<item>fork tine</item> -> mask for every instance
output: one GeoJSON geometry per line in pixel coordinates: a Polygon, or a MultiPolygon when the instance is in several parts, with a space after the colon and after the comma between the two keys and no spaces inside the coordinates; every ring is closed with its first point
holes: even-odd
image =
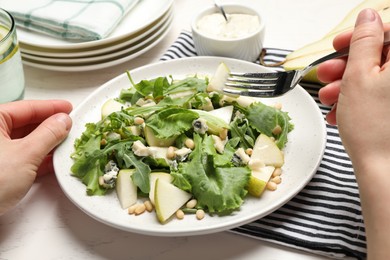
{"type": "Polygon", "coordinates": [[[252,90],[250,89],[246,90],[232,89],[226,88],[222,90],[229,95],[235,95],[255,97],[275,97],[279,95],[275,94],[274,89],[264,90],[252,90]]]}
{"type": "Polygon", "coordinates": [[[274,72],[256,73],[246,73],[230,72],[230,76],[244,77],[255,78],[263,78],[261,79],[268,78],[278,78],[281,72],[274,72]]]}
{"type": "Polygon", "coordinates": [[[236,88],[253,89],[266,90],[270,89],[275,88],[278,81],[281,75],[277,73],[243,73],[231,72],[225,84],[227,86],[236,88]]]}
{"type": "Polygon", "coordinates": [[[232,83],[226,82],[225,84],[226,86],[236,88],[241,89],[264,90],[274,90],[276,86],[276,82],[272,82],[263,84],[262,83],[258,84],[248,84],[232,83]]]}
{"type": "Polygon", "coordinates": [[[257,78],[241,78],[229,77],[227,80],[227,81],[234,82],[250,84],[276,84],[278,78],[267,78],[263,79],[257,78]]]}

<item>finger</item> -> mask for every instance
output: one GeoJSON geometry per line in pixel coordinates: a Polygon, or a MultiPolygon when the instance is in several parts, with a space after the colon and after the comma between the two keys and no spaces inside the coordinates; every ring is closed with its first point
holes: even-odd
{"type": "MultiPolygon", "coordinates": [[[[356,73],[367,74],[367,71],[377,70],[381,67],[383,42],[384,37],[383,26],[381,19],[377,12],[371,9],[365,9],[359,13],[351,40],[350,49],[350,53],[347,66],[351,66],[351,72],[356,73]]],[[[350,75],[351,79],[355,75],[350,75]]]]}
{"type": "Polygon", "coordinates": [[[26,136],[34,130],[40,124],[38,123],[34,123],[36,124],[32,124],[21,127],[20,128],[12,129],[11,138],[12,139],[17,139],[22,138],[26,136]]]}
{"type": "MultiPolygon", "coordinates": [[[[348,47],[350,44],[353,32],[353,30],[348,31],[344,32],[343,32],[339,34],[334,38],[333,43],[333,47],[336,49],[334,50],[339,50],[343,48],[348,47]]],[[[390,24],[384,23],[383,26],[383,30],[387,32],[388,31],[390,31],[390,24]]]]}
{"type": "Polygon", "coordinates": [[[27,125],[36,123],[40,123],[49,117],[55,114],[60,113],[68,113],[72,110],[72,106],[69,102],[62,100],[23,100],[21,101],[17,101],[0,105],[0,110],[5,111],[4,116],[6,117],[7,123],[10,128],[10,131],[15,128],[19,128],[27,125]]]}
{"type": "Polygon", "coordinates": [[[330,111],[326,116],[326,121],[331,125],[336,125],[337,123],[336,112],[337,114],[337,103],[335,103],[332,107],[332,109],[330,111]]]}
{"type": "Polygon", "coordinates": [[[21,141],[30,147],[29,151],[33,154],[30,156],[36,156],[42,159],[52,150],[60,143],[65,139],[69,132],[72,124],[71,118],[67,114],[63,113],[59,113],[50,117],[44,121],[33,131],[21,141]]]}
{"type": "Polygon", "coordinates": [[[390,47],[388,44],[386,47],[385,45],[382,52],[385,60],[385,63],[388,63],[390,59],[390,47]]]}
{"type": "Polygon", "coordinates": [[[320,89],[318,95],[319,93],[319,98],[321,103],[325,105],[331,105],[335,104],[338,100],[339,95],[340,91],[340,86],[341,82],[342,81],[338,80],[327,85],[320,89]]]}
{"type": "Polygon", "coordinates": [[[340,59],[335,59],[327,61],[319,65],[317,69],[317,76],[319,80],[325,83],[329,83],[342,78],[346,65],[346,59],[342,58],[340,59]]]}
{"type": "Polygon", "coordinates": [[[353,32],[352,30],[338,34],[334,39],[333,42],[333,47],[336,49],[334,50],[339,50],[348,47],[350,44],[353,32]]]}

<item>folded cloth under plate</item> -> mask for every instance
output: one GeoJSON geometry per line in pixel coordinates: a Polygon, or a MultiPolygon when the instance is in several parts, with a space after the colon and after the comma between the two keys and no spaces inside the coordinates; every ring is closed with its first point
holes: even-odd
{"type": "Polygon", "coordinates": [[[26,0],[22,1],[8,0],[0,0],[0,7],[10,12],[13,16],[16,22],[17,26],[49,35],[57,38],[81,41],[89,41],[102,39],[109,35],[122,19],[140,0],[40,0],[26,0]]]}
{"type": "MultiPolygon", "coordinates": [[[[361,211],[358,188],[351,163],[345,151],[340,139],[337,127],[326,125],[327,135],[327,141],[324,156],[316,173],[312,179],[300,193],[279,209],[267,216],[250,223],[231,230],[234,233],[291,247],[334,258],[344,258],[365,259],[366,251],[365,230],[361,211]]],[[[193,56],[197,55],[193,42],[191,33],[184,30],[160,59],[166,60],[193,56]]],[[[292,51],[273,48],[266,48],[265,63],[276,63],[281,61],[292,51]]],[[[318,101],[318,92],[320,85],[301,82],[300,84],[311,95],[318,105],[324,116],[330,111],[330,107],[324,106],[318,101]]],[[[275,70],[283,70],[280,66],[275,68],[275,70]]]]}

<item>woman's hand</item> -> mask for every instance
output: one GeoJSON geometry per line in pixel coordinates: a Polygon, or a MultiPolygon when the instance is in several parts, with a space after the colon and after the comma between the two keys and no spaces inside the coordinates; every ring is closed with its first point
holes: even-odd
{"type": "Polygon", "coordinates": [[[345,33],[335,38],[334,43],[335,48],[339,49],[350,45],[350,54],[348,59],[338,59],[326,62],[318,67],[318,78],[329,84],[320,90],[320,101],[327,105],[334,105],[327,117],[328,122],[332,124],[338,124],[341,138],[346,149],[352,160],[356,165],[371,156],[376,157],[380,154],[390,154],[390,131],[382,131],[390,128],[390,111],[389,107],[390,97],[390,71],[388,59],[388,49],[383,47],[384,35],[383,24],[378,14],[371,10],[365,10],[359,17],[354,32],[345,33]]]}
{"type": "Polygon", "coordinates": [[[320,65],[318,69],[318,78],[328,84],[320,91],[320,101],[327,105],[334,105],[327,117],[328,122],[333,124],[337,123],[341,139],[345,148],[351,159],[359,187],[362,208],[366,229],[368,259],[388,259],[390,252],[390,241],[389,237],[390,229],[388,222],[390,215],[390,126],[390,74],[389,49],[383,47],[384,35],[384,26],[377,12],[369,9],[360,12],[353,32],[343,34],[335,38],[333,46],[337,49],[350,45],[350,51],[348,59],[341,59],[329,61],[320,65]]]}
{"type": "Polygon", "coordinates": [[[53,172],[53,168],[51,158],[51,151],[66,138],[70,130],[72,123],[68,113],[72,110],[72,106],[69,102],[57,100],[45,101],[37,101],[20,101],[4,104],[0,104],[0,215],[15,206],[25,195],[32,185],[37,175],[53,172]]]}

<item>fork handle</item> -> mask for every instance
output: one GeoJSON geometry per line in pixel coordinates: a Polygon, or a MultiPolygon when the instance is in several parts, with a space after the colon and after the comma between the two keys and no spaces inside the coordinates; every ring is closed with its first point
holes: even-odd
{"type": "MultiPolygon", "coordinates": [[[[310,70],[314,67],[325,61],[336,58],[340,58],[343,57],[348,56],[350,47],[349,46],[327,55],[319,59],[308,65],[305,69],[305,71],[309,71],[310,70]]],[[[383,46],[389,45],[390,43],[390,31],[384,33],[384,41],[383,46]]]]}

